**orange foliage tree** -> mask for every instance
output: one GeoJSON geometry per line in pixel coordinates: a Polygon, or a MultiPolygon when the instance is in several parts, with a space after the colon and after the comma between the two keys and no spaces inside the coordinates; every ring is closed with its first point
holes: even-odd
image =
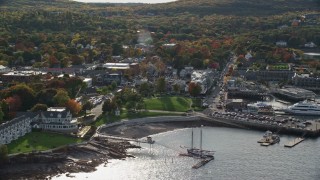
{"type": "Polygon", "coordinates": [[[73,99],[71,99],[67,101],[66,106],[68,108],[72,114],[73,115],[78,115],[78,114],[81,110],[82,108],[80,104],[73,99]]]}
{"type": "Polygon", "coordinates": [[[18,95],[14,95],[12,96],[5,99],[5,100],[9,107],[9,111],[13,112],[18,111],[20,110],[22,103],[20,97],[18,95]]]}

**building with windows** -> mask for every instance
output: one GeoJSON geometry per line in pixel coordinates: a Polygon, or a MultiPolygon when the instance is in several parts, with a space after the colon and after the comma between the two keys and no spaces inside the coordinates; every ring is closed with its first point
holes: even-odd
{"type": "Polygon", "coordinates": [[[0,124],[0,144],[8,144],[14,140],[18,139],[18,138],[23,136],[28,133],[31,132],[31,122],[38,116],[32,117],[25,116],[21,116],[2,124],[0,124]]]}
{"type": "Polygon", "coordinates": [[[320,77],[312,77],[308,75],[310,74],[302,74],[300,75],[296,73],[292,79],[293,84],[298,87],[305,88],[303,89],[316,90],[320,90],[320,77]]]}
{"type": "Polygon", "coordinates": [[[41,79],[45,75],[47,74],[45,72],[37,71],[13,71],[1,75],[1,76],[3,83],[20,82],[29,82],[33,81],[37,79],[41,79]]]}
{"type": "Polygon", "coordinates": [[[52,107],[47,110],[48,111],[36,113],[28,112],[20,113],[20,116],[12,120],[2,124],[0,124],[0,144],[8,144],[14,140],[18,139],[18,138],[23,136],[28,133],[31,132],[32,128],[45,130],[46,131],[53,131],[66,133],[77,132],[78,128],[77,124],[77,120],[72,118],[70,111],[67,111],[65,107],[52,107]]]}
{"type": "Polygon", "coordinates": [[[44,130],[54,131],[63,132],[76,132],[78,128],[76,119],[72,119],[72,115],[69,110],[68,112],[65,107],[52,107],[47,109],[47,111],[39,113],[39,117],[35,120],[33,127],[36,128],[40,128],[44,130]]]}

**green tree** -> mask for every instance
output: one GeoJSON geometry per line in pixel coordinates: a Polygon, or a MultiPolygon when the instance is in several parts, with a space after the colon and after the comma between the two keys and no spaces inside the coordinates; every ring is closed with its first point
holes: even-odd
{"type": "Polygon", "coordinates": [[[4,116],[4,111],[3,113],[1,106],[0,109],[0,125],[2,123],[4,116]]]}
{"type": "Polygon", "coordinates": [[[161,77],[157,79],[156,88],[157,92],[162,93],[164,93],[166,90],[166,82],[164,77],[161,77]]]}
{"type": "Polygon", "coordinates": [[[112,81],[111,86],[111,90],[115,90],[117,87],[117,83],[114,81],[112,81]]]}
{"type": "Polygon", "coordinates": [[[139,88],[139,93],[143,96],[147,97],[151,95],[153,90],[152,89],[152,85],[147,82],[145,82],[141,84],[139,88]]]}
{"type": "Polygon", "coordinates": [[[84,111],[86,117],[87,113],[87,110],[91,110],[93,107],[93,105],[90,101],[86,101],[83,105],[82,107],[82,111],[84,111]]]}
{"type": "Polygon", "coordinates": [[[178,94],[180,91],[180,86],[178,84],[174,84],[173,87],[174,92],[178,94]]]}
{"type": "Polygon", "coordinates": [[[103,112],[106,113],[110,113],[114,111],[115,109],[116,111],[117,106],[114,98],[112,99],[106,99],[103,104],[102,109],[103,112]]]}
{"type": "Polygon", "coordinates": [[[8,149],[6,145],[0,145],[0,165],[6,163],[8,160],[8,149]]]}
{"type": "Polygon", "coordinates": [[[112,43],[112,50],[113,48],[112,54],[115,55],[119,55],[123,54],[123,49],[122,45],[118,43],[114,43],[113,45],[112,43]]]}
{"type": "Polygon", "coordinates": [[[65,90],[61,89],[59,90],[58,90],[57,94],[53,97],[53,101],[56,107],[57,106],[65,106],[66,104],[70,99],[70,97],[69,97],[67,92],[65,90]]]}
{"type": "Polygon", "coordinates": [[[41,104],[37,103],[39,104],[34,105],[31,109],[32,112],[45,111],[47,111],[48,107],[46,104],[41,104]]]}

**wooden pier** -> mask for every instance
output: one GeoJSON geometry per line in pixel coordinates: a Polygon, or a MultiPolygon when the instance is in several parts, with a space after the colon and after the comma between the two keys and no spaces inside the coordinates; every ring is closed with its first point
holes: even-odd
{"type": "Polygon", "coordinates": [[[305,140],[303,139],[305,138],[299,138],[301,137],[294,139],[294,140],[289,142],[284,145],[284,147],[288,147],[291,148],[295,146],[305,140]]]}
{"type": "Polygon", "coordinates": [[[122,137],[112,136],[100,134],[96,134],[98,135],[95,135],[95,137],[102,138],[112,139],[116,140],[125,141],[130,141],[140,143],[154,144],[155,142],[149,135],[147,138],[143,139],[135,139],[122,137]]]}
{"type": "Polygon", "coordinates": [[[191,167],[194,169],[197,169],[205,165],[209,162],[215,158],[213,157],[208,157],[201,160],[201,161],[191,167]]]}

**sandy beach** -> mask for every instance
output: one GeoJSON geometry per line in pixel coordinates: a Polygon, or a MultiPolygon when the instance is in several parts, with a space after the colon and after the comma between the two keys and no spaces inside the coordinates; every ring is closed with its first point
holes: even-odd
{"type": "Polygon", "coordinates": [[[201,125],[208,126],[217,126],[217,125],[203,121],[195,121],[193,122],[175,122],[155,123],[147,123],[136,125],[127,125],[127,124],[110,127],[101,129],[100,132],[101,134],[105,134],[114,136],[130,138],[136,139],[137,138],[141,138],[154,134],[170,131],[177,129],[196,127],[200,127],[201,125]]]}

